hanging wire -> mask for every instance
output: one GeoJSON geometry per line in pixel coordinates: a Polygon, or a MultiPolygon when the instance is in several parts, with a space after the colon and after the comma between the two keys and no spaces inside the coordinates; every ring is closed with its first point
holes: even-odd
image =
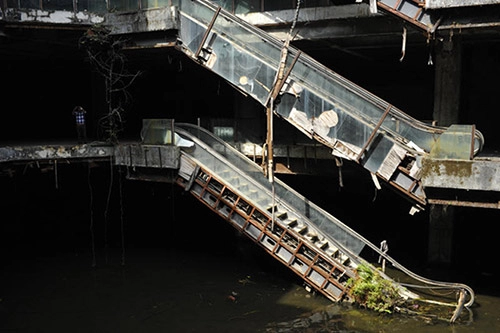
{"type": "Polygon", "coordinates": [[[338,169],[339,185],[339,191],[344,187],[342,170],[343,162],[341,158],[339,157],[335,157],[335,162],[338,169]]]}
{"type": "Polygon", "coordinates": [[[429,31],[427,38],[427,43],[429,51],[428,62],[427,60],[427,65],[431,66],[434,64],[433,61],[432,52],[433,54],[433,48],[435,37],[433,33],[431,34],[429,31]]]}
{"type": "Polygon", "coordinates": [[[298,20],[299,13],[301,2],[301,0],[297,0],[297,5],[296,7],[294,19],[290,28],[289,35],[291,36],[296,24],[298,20]]]}
{"type": "Polygon", "coordinates": [[[271,148],[269,154],[268,158],[269,168],[269,181],[271,182],[272,194],[272,209],[271,226],[271,230],[274,231],[275,218],[276,214],[275,210],[276,200],[274,176],[274,162],[273,153],[274,155],[273,148],[273,113],[272,115],[274,105],[272,96],[270,102],[270,107],[268,111],[269,115],[267,116],[269,117],[268,121],[269,130],[268,128],[269,134],[268,143],[271,148]]]}
{"type": "Polygon", "coordinates": [[[91,182],[91,172],[90,163],[87,163],[87,168],[88,170],[87,174],[87,178],[89,190],[90,197],[89,201],[90,219],[90,225],[91,243],[92,263],[92,267],[96,266],[95,242],[94,230],[93,211],[93,193],[91,182]]]}
{"type": "MultiPolygon", "coordinates": [[[[267,158],[268,162],[268,179],[271,184],[272,197],[271,224],[271,230],[274,230],[275,216],[275,201],[276,203],[275,193],[273,155],[273,112],[274,108],[273,93],[270,96],[270,104],[268,110],[268,138],[267,142],[268,154],[267,158]]],[[[298,18],[301,0],[297,0],[297,5],[294,18],[281,53],[280,65],[277,71],[273,91],[279,87],[279,82],[282,80],[288,52],[289,42],[293,39],[292,34],[298,18]]]]}
{"type": "Polygon", "coordinates": [[[175,188],[174,190],[175,182],[175,173],[176,172],[172,171],[172,175],[171,190],[171,207],[172,217],[172,221],[175,222],[175,208],[176,204],[175,199],[175,188]]]}

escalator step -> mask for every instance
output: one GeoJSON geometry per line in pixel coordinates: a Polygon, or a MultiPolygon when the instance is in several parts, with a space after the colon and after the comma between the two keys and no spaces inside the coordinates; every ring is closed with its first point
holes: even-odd
{"type": "Polygon", "coordinates": [[[296,218],[292,219],[288,219],[285,223],[286,223],[288,227],[292,228],[296,226],[298,223],[296,218]]]}

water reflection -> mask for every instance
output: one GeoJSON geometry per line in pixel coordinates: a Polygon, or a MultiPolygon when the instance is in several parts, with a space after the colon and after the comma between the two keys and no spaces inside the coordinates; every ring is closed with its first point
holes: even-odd
{"type": "MultiPolygon", "coordinates": [[[[455,270],[422,267],[418,254],[425,254],[425,221],[410,220],[405,209],[398,213],[401,202],[391,197],[383,201],[387,191],[378,194],[376,203],[371,204],[371,195],[364,199],[360,187],[348,186],[338,194],[327,192],[328,186],[304,193],[318,194],[311,200],[326,207],[333,202],[336,215],[356,199],[365,207],[356,211],[346,209],[345,216],[355,229],[375,240],[388,239],[395,258],[403,258],[423,276],[442,281],[459,281],[470,285],[476,293],[472,323],[450,325],[445,322],[403,315],[383,315],[343,304],[334,305],[324,297],[306,292],[298,276],[277,262],[246,238],[238,236],[234,228],[208,211],[188,196],[173,192],[172,186],[129,182],[124,184],[125,230],[125,266],[122,262],[120,215],[109,222],[108,229],[102,218],[108,190],[107,169],[103,169],[102,181],[93,182],[95,192],[93,209],[95,226],[96,266],[92,267],[88,210],[84,195],[88,194],[87,169],[83,167],[80,174],[73,172],[69,177],[60,168],[61,187],[56,191],[50,178],[37,178],[36,187],[32,178],[0,187],[3,191],[0,263],[0,332],[110,332],[114,333],[141,332],[376,332],[487,332],[500,331],[500,309],[499,273],[495,261],[496,234],[476,231],[490,226],[493,219],[480,219],[475,215],[457,223],[457,245],[469,245],[457,249],[461,261],[455,270]],[[364,214],[384,217],[384,228],[370,220],[364,214]],[[192,213],[196,220],[186,221],[186,212],[192,213]],[[476,257],[478,252],[470,249],[480,250],[490,256],[476,257]],[[406,225],[404,232],[412,237],[400,237],[406,225]],[[474,220],[474,234],[469,228],[474,220]]],[[[303,181],[311,187],[320,182],[303,181]]]]}
{"type": "Polygon", "coordinates": [[[408,332],[492,332],[500,329],[500,298],[479,294],[473,310],[474,322],[451,325],[445,322],[407,315],[382,315],[345,304],[333,304],[323,296],[309,293],[302,287],[301,282],[293,273],[265,258],[265,253],[253,250],[244,243],[241,247],[229,254],[220,250],[201,252],[184,252],[173,249],[132,249],[128,251],[126,264],[122,266],[120,253],[111,251],[106,257],[103,253],[98,254],[96,267],[91,268],[91,254],[86,252],[24,256],[4,265],[1,273],[0,296],[0,331],[31,332],[408,332]]]}

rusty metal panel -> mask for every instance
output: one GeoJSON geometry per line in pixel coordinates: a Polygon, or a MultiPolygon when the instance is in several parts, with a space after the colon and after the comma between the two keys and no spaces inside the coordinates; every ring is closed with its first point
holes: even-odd
{"type": "Polygon", "coordinates": [[[430,13],[425,10],[423,1],[411,0],[377,0],[377,4],[379,8],[405,20],[424,30],[431,30],[434,28],[435,20],[431,17],[430,13]]]}
{"type": "Polygon", "coordinates": [[[143,124],[142,128],[141,133],[142,142],[146,144],[170,144],[174,141],[172,128],[174,127],[174,123],[172,119],[143,119],[143,124]]]}
{"type": "Polygon", "coordinates": [[[179,166],[180,148],[176,146],[164,145],[159,145],[155,146],[151,145],[131,144],[127,145],[121,144],[116,147],[115,152],[115,163],[118,165],[123,165],[139,167],[162,168],[177,169],[179,166]]]}

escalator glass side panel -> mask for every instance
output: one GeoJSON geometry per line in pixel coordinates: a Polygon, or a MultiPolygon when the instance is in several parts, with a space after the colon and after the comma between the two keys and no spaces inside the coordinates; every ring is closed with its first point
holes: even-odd
{"type": "MultiPolygon", "coordinates": [[[[240,174],[248,184],[247,195],[251,191],[259,192],[261,202],[272,202],[272,185],[262,172],[261,168],[241,153],[223,142],[206,130],[190,124],[177,124],[176,128],[182,137],[182,130],[194,136],[185,139],[197,137],[204,138],[197,143],[204,147],[188,151],[191,155],[206,167],[212,170],[219,169],[240,174]],[[224,157],[209,148],[210,147],[225,144],[224,157]]],[[[354,253],[359,254],[364,247],[364,243],[357,237],[355,232],[339,220],[316,205],[305,197],[301,195],[281,181],[278,177],[274,180],[274,192],[279,201],[283,211],[288,211],[287,218],[292,222],[295,218],[299,221],[306,220],[332,237],[331,244],[337,244],[347,248],[354,253]]],[[[267,207],[260,206],[259,209],[255,209],[251,217],[261,225],[268,224],[269,218],[263,212],[267,207]]],[[[225,178],[229,183],[233,180],[225,178]]],[[[255,201],[256,206],[260,205],[255,201]]]]}

